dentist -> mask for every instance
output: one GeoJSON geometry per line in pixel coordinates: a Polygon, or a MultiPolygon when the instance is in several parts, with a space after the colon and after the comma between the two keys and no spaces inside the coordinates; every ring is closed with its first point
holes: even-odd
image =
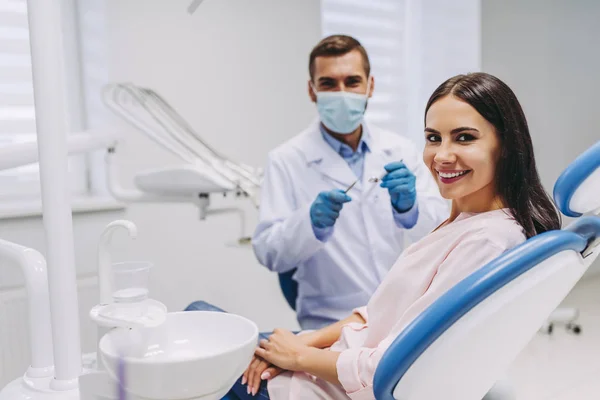
{"type": "Polygon", "coordinates": [[[358,41],[349,36],[335,35],[323,39],[310,53],[308,92],[311,101],[316,104],[320,118],[297,136],[270,152],[263,182],[259,222],[252,241],[255,254],[261,264],[278,273],[292,276],[297,285],[296,309],[298,321],[303,329],[316,329],[346,317],[355,308],[366,304],[404,248],[406,235],[413,242],[428,234],[448,217],[448,210],[431,175],[423,164],[420,153],[411,142],[399,135],[378,128],[364,121],[363,116],[374,89],[374,79],[370,74],[368,54],[358,41]],[[378,183],[368,181],[373,176],[384,178],[378,183]]]}

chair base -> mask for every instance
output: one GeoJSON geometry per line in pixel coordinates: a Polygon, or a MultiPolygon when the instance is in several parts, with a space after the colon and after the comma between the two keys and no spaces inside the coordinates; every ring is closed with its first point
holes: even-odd
{"type": "Polygon", "coordinates": [[[579,310],[575,308],[558,308],[549,316],[545,324],[541,327],[540,331],[547,334],[551,335],[554,331],[555,327],[560,326],[564,326],[567,332],[578,335],[582,330],[581,325],[577,323],[579,315],[579,310]]]}

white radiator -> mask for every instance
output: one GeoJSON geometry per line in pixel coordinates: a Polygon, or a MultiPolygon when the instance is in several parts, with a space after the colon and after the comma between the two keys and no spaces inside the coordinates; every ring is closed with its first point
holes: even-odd
{"type": "MultiPolygon", "coordinates": [[[[30,358],[28,328],[28,308],[25,288],[18,288],[14,289],[0,289],[0,388],[4,387],[7,383],[21,376],[26,370],[29,364],[30,358]]],[[[94,352],[96,347],[96,325],[90,321],[88,314],[91,308],[98,303],[99,297],[96,277],[78,278],[78,294],[80,313],[82,352],[94,352]]]]}

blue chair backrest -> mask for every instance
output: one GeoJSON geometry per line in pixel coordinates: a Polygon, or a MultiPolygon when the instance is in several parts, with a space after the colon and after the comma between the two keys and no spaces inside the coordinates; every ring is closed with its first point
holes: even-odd
{"type": "MultiPolygon", "coordinates": [[[[509,283],[554,255],[566,250],[584,251],[587,241],[581,236],[573,232],[561,231],[550,231],[535,237],[499,257],[474,273],[449,290],[406,327],[388,349],[378,365],[374,382],[375,395],[377,400],[394,400],[393,393],[398,383],[421,355],[452,326],[476,306],[509,283]]],[[[596,234],[600,236],[600,218],[596,218],[596,234]]],[[[552,312],[552,306],[548,312],[552,312]]],[[[494,345],[493,340],[490,345],[494,345]]]]}

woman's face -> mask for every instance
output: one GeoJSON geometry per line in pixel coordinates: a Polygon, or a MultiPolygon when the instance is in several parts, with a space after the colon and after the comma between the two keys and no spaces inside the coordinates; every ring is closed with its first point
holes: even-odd
{"type": "Polygon", "coordinates": [[[423,158],[438,185],[441,194],[444,198],[456,201],[464,210],[484,208],[496,198],[495,177],[495,172],[500,152],[500,143],[493,125],[486,120],[469,104],[451,95],[448,95],[437,100],[429,109],[426,115],[425,144],[423,158]]]}

